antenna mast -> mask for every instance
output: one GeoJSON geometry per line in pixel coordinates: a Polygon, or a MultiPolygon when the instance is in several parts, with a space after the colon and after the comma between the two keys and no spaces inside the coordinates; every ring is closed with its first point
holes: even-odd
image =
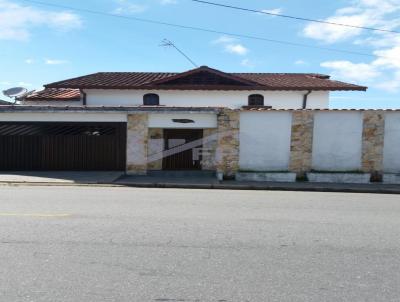
{"type": "Polygon", "coordinates": [[[160,45],[160,46],[165,47],[171,47],[175,49],[176,50],[188,60],[193,66],[197,68],[198,66],[193,60],[182,51],[171,41],[167,39],[163,39],[160,45]]]}

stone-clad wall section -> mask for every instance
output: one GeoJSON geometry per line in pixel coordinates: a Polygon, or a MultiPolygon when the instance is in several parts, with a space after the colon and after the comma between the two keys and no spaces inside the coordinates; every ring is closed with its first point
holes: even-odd
{"type": "MultiPolygon", "coordinates": [[[[215,170],[221,173],[227,178],[234,177],[239,168],[240,144],[239,138],[240,126],[240,110],[222,109],[217,116],[217,129],[204,129],[204,138],[215,135],[215,139],[203,143],[204,151],[202,162],[204,170],[215,170]]],[[[148,113],[142,113],[128,114],[127,139],[127,174],[146,174],[148,170],[162,170],[162,159],[148,163],[148,157],[158,151],[162,146],[155,142],[163,140],[163,129],[148,129],[148,113]]],[[[312,170],[313,150],[321,150],[314,138],[314,127],[319,127],[315,119],[315,114],[322,111],[304,110],[291,111],[292,117],[291,134],[285,132],[286,136],[290,135],[290,151],[289,172],[295,172],[300,177],[312,170]]],[[[383,171],[384,138],[385,134],[385,111],[364,110],[362,114],[362,133],[357,136],[362,143],[362,151],[359,159],[362,171],[375,174],[379,178],[383,171]]],[[[328,136],[337,128],[337,122],[334,118],[329,126],[325,126],[328,136]]],[[[343,116],[347,111],[341,111],[339,116],[343,116]]],[[[263,130],[255,127],[254,132],[263,130]]],[[[268,140],[268,136],[263,136],[263,140],[268,140]]],[[[254,143],[254,148],[257,148],[257,143],[254,143]]],[[[263,156],[261,149],[259,156],[263,156]]],[[[337,171],[333,167],[330,171],[337,171]]],[[[333,116],[335,111],[330,111],[333,116]]],[[[264,118],[269,118],[267,113],[264,118]]],[[[327,161],[331,160],[328,156],[327,161]]]]}
{"type": "Polygon", "coordinates": [[[143,175],[147,173],[147,164],[148,142],[148,113],[137,113],[128,115],[127,130],[127,174],[138,175],[143,175]]]}
{"type": "Polygon", "coordinates": [[[148,170],[162,170],[162,163],[163,161],[161,155],[164,149],[163,130],[164,129],[158,128],[149,128],[148,131],[148,157],[149,159],[147,167],[148,170]]]}
{"type": "Polygon", "coordinates": [[[313,129],[314,125],[314,113],[311,111],[294,111],[292,117],[292,129],[291,133],[290,156],[289,171],[297,173],[299,177],[304,176],[304,173],[311,170],[312,158],[313,129]]]}
{"type": "Polygon", "coordinates": [[[218,134],[217,139],[216,162],[216,166],[217,172],[222,173],[225,178],[233,178],[238,170],[239,166],[239,134],[240,120],[239,111],[224,109],[219,113],[218,118],[218,134]]]}
{"type": "Polygon", "coordinates": [[[383,169],[383,157],[384,143],[385,121],[384,111],[365,111],[363,115],[363,123],[362,146],[362,168],[363,172],[373,173],[378,176],[382,173],[383,169]]]}
{"type": "Polygon", "coordinates": [[[202,169],[205,170],[216,170],[216,162],[215,158],[216,156],[217,142],[218,144],[217,137],[217,129],[215,128],[208,128],[203,130],[203,143],[202,164],[202,169]]]}

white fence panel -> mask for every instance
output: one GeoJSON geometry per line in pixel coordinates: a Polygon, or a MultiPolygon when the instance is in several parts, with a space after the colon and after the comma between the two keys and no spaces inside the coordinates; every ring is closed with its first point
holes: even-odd
{"type": "Polygon", "coordinates": [[[288,170],[290,155],[291,125],[292,121],[292,112],[241,112],[240,117],[240,156],[239,165],[241,170],[256,171],[284,171],[288,170]]]}

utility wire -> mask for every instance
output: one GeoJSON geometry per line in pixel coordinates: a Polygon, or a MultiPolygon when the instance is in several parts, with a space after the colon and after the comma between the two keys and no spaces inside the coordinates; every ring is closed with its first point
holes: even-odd
{"type": "Polygon", "coordinates": [[[187,55],[182,51],[171,41],[167,39],[163,39],[160,46],[167,47],[172,47],[176,50],[188,60],[194,67],[198,67],[198,65],[187,55]]]}
{"type": "Polygon", "coordinates": [[[233,37],[243,38],[267,42],[273,43],[293,46],[313,49],[317,49],[334,52],[343,53],[368,57],[381,58],[387,58],[391,59],[390,57],[382,56],[373,54],[341,49],[324,47],[316,46],[312,45],[293,42],[289,41],[279,40],[245,34],[241,34],[205,28],[185,25],[166,22],[154,20],[121,15],[93,10],[62,5],[38,1],[32,0],[20,0],[22,1],[34,4],[65,9],[69,10],[97,15],[110,17],[139,22],[161,25],[183,29],[205,32],[217,34],[225,35],[233,37]]]}
{"type": "Polygon", "coordinates": [[[190,0],[192,1],[204,4],[220,7],[250,12],[286,18],[303,21],[319,23],[338,26],[353,28],[368,30],[373,31],[377,31],[391,33],[400,34],[400,31],[386,29],[360,26],[341,23],[327,21],[308,18],[281,14],[277,13],[268,12],[266,11],[247,8],[234,6],[232,5],[217,3],[208,1],[198,0],[190,0]]]}

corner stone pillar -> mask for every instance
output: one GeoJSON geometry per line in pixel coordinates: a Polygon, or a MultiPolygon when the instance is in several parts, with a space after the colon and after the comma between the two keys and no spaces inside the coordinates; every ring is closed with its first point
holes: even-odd
{"type": "Polygon", "coordinates": [[[314,112],[310,111],[293,111],[292,120],[291,140],[290,153],[290,159],[289,168],[290,172],[295,172],[298,177],[304,177],[305,173],[311,170],[312,164],[312,149],[313,139],[314,117],[314,112]]]}
{"type": "Polygon", "coordinates": [[[362,171],[368,173],[372,173],[373,177],[378,180],[381,177],[383,169],[383,159],[384,137],[384,131],[385,123],[384,112],[380,111],[364,111],[363,118],[362,150],[362,171]]]}
{"type": "Polygon", "coordinates": [[[137,113],[128,115],[127,132],[127,174],[135,175],[145,175],[147,172],[147,160],[148,138],[148,113],[137,113]]]}
{"type": "Polygon", "coordinates": [[[240,112],[228,109],[223,109],[220,113],[217,118],[218,124],[218,130],[216,156],[216,166],[217,172],[222,173],[225,178],[234,178],[237,171],[239,167],[239,136],[240,112]]]}

